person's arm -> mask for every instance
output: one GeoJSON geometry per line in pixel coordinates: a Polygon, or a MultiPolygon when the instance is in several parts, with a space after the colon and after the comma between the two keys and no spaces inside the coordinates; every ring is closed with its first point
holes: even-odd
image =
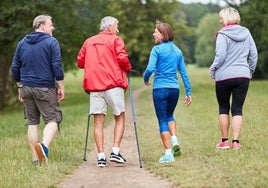
{"type": "Polygon", "coordinates": [[[214,79],[215,73],[218,68],[220,68],[225,61],[226,54],[227,50],[227,42],[225,38],[224,39],[224,35],[219,33],[217,36],[216,43],[216,47],[215,52],[216,54],[212,65],[210,66],[209,71],[210,76],[214,79]]]}
{"type": "Polygon", "coordinates": [[[85,46],[87,45],[85,45],[86,41],[81,48],[77,56],[77,60],[76,63],[77,67],[83,69],[84,67],[85,62],[86,48],[85,46]]]}
{"type": "Polygon", "coordinates": [[[155,48],[153,48],[150,53],[149,60],[148,64],[145,71],[144,72],[143,76],[144,84],[148,86],[151,84],[149,80],[151,75],[152,75],[155,70],[156,64],[158,58],[155,48]]]}
{"type": "Polygon", "coordinates": [[[12,76],[13,74],[14,79],[16,82],[16,84],[18,88],[18,100],[19,102],[23,102],[23,98],[22,100],[20,89],[22,86],[20,78],[20,69],[22,65],[21,65],[22,63],[20,59],[19,54],[21,42],[19,42],[16,49],[15,54],[14,54],[11,66],[12,76]]]}
{"type": "Polygon", "coordinates": [[[22,88],[22,84],[20,82],[16,82],[16,84],[18,88],[18,100],[19,102],[23,102],[23,99],[21,95],[21,90],[20,89],[22,88]]]}
{"type": "Polygon", "coordinates": [[[128,57],[128,53],[127,53],[125,45],[123,40],[121,39],[123,38],[117,37],[115,49],[117,56],[117,61],[119,65],[122,70],[128,73],[131,71],[132,67],[128,57]]]}
{"type": "Polygon", "coordinates": [[[59,80],[58,82],[57,80],[58,90],[58,102],[62,101],[64,98],[65,93],[64,88],[64,80],[59,80]]]}
{"type": "Polygon", "coordinates": [[[250,70],[251,77],[255,70],[257,65],[258,55],[257,48],[255,43],[251,35],[250,38],[250,49],[248,58],[248,62],[250,70]]]}
{"type": "Polygon", "coordinates": [[[192,100],[192,93],[190,80],[188,75],[184,60],[183,54],[181,54],[180,63],[178,65],[178,69],[180,74],[183,81],[183,82],[185,89],[185,98],[184,102],[187,107],[191,104],[192,100]]]}

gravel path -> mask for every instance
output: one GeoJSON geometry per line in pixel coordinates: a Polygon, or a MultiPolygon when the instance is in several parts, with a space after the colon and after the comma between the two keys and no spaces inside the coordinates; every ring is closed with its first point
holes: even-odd
{"type": "MultiPolygon", "coordinates": [[[[96,154],[97,152],[95,148],[91,153],[87,153],[87,161],[83,162],[72,174],[59,184],[59,187],[64,188],[115,188],[147,188],[151,187],[158,188],[170,188],[174,187],[168,180],[164,180],[145,170],[143,162],[142,161],[143,168],[140,168],[135,133],[134,125],[131,114],[131,107],[128,99],[126,106],[126,127],[124,135],[120,149],[122,154],[125,158],[127,160],[127,164],[121,165],[110,162],[107,160],[108,163],[107,167],[103,168],[98,168],[96,165],[96,154]]],[[[104,129],[105,139],[105,146],[104,146],[107,159],[111,150],[112,146],[113,136],[113,130],[114,126],[112,122],[111,124],[104,129]]],[[[133,92],[133,97],[134,101],[137,101],[139,94],[146,89],[150,89],[147,86],[133,92]]],[[[139,126],[138,121],[137,122],[137,126],[139,126]]],[[[91,129],[90,133],[93,131],[91,129]]]]}

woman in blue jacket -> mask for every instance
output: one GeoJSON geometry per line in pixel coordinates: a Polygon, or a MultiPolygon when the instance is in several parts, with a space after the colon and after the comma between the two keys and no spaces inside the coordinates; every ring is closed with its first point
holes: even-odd
{"type": "Polygon", "coordinates": [[[153,93],[153,98],[154,106],[159,125],[160,134],[165,149],[165,153],[159,160],[160,163],[166,163],[174,161],[174,156],[177,156],[181,154],[179,143],[176,134],[176,123],[173,114],[177,104],[179,97],[179,84],[178,79],[177,72],[179,72],[183,81],[186,93],[185,102],[187,106],[192,102],[191,93],[192,95],[190,81],[188,77],[185,65],[182,51],[173,43],[174,35],[171,26],[168,24],[157,21],[155,30],[153,34],[154,39],[156,44],[151,51],[148,64],[146,69],[144,73],[144,81],[145,85],[149,86],[150,84],[149,78],[154,72],[153,93]]]}

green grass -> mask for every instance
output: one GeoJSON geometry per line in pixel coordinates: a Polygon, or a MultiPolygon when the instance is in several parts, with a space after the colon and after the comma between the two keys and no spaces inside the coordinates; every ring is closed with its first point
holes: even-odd
{"type": "MultiPolygon", "coordinates": [[[[208,69],[198,69],[193,66],[188,66],[188,71],[191,79],[193,92],[193,102],[188,108],[183,104],[184,94],[183,84],[178,106],[175,113],[178,130],[177,130],[183,154],[170,164],[159,164],[158,161],[164,150],[160,139],[157,122],[151,98],[151,87],[144,91],[135,105],[137,116],[137,124],[140,147],[143,163],[143,167],[158,175],[171,181],[177,186],[186,187],[268,187],[268,159],[268,144],[267,140],[268,124],[267,118],[268,112],[267,108],[268,86],[268,81],[252,81],[244,107],[244,125],[241,137],[242,149],[237,151],[219,151],[215,149],[215,145],[220,138],[217,122],[217,106],[214,89],[214,84],[208,75],[208,69]]],[[[27,187],[58,187],[58,183],[74,170],[82,161],[84,148],[89,96],[82,89],[82,71],[66,74],[66,95],[62,105],[64,118],[61,126],[62,132],[56,138],[50,147],[49,165],[35,166],[31,165],[31,157],[27,139],[25,123],[22,111],[22,104],[17,105],[15,109],[10,109],[0,113],[0,139],[1,143],[0,152],[0,188],[27,187]]],[[[133,90],[144,86],[142,78],[131,78],[133,90]]],[[[88,152],[94,148],[91,129],[89,140],[88,152]]],[[[111,121],[112,117],[108,115],[107,124],[111,121]]]]}
{"type": "Polygon", "coordinates": [[[187,187],[268,187],[268,158],[268,145],[267,141],[268,123],[267,119],[268,111],[267,107],[268,103],[268,81],[252,81],[250,87],[244,108],[244,126],[242,132],[241,139],[242,149],[237,151],[230,150],[226,151],[219,151],[215,149],[215,144],[220,140],[220,135],[217,120],[217,106],[213,81],[209,78],[207,69],[197,69],[193,67],[188,67],[188,71],[191,79],[193,92],[193,103],[187,108],[183,103],[184,95],[184,91],[181,92],[180,99],[175,114],[178,129],[177,133],[180,140],[183,154],[176,159],[175,163],[164,165],[158,164],[158,159],[164,152],[158,131],[158,127],[156,118],[152,119],[154,115],[153,106],[152,102],[147,105],[149,96],[151,95],[151,91],[146,91],[137,106],[137,110],[141,115],[138,121],[141,142],[142,157],[145,162],[145,167],[157,174],[170,180],[178,186],[187,187]]]}

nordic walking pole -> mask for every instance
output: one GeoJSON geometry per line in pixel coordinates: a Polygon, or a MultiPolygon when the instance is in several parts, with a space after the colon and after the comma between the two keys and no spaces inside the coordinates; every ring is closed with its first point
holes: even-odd
{"type": "Polygon", "coordinates": [[[88,137],[89,130],[90,118],[90,114],[89,113],[91,112],[88,112],[88,120],[87,124],[86,137],[85,145],[84,152],[84,156],[83,160],[86,161],[87,161],[86,156],[87,152],[86,154],[87,149],[88,137]]]}
{"type": "Polygon", "coordinates": [[[131,106],[132,116],[134,124],[135,133],[137,146],[139,159],[140,168],[142,168],[142,163],[140,153],[139,144],[136,125],[136,120],[135,109],[133,100],[132,91],[130,80],[130,76],[128,74],[129,90],[129,94],[131,106]]]}

